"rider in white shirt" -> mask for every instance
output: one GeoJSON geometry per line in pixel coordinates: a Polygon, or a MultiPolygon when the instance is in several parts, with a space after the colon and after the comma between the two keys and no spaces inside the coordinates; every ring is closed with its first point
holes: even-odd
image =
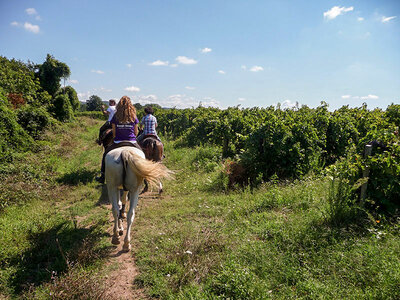
{"type": "Polygon", "coordinates": [[[102,106],[102,110],[103,114],[108,116],[108,120],[102,125],[99,131],[99,137],[97,141],[99,145],[100,143],[101,145],[102,136],[104,132],[105,131],[110,128],[111,128],[111,124],[110,122],[112,119],[115,113],[116,109],[116,101],[112,99],[110,100],[109,101],[109,106],[106,111],[105,109],[104,111],[105,106],[103,104],[102,106]]]}

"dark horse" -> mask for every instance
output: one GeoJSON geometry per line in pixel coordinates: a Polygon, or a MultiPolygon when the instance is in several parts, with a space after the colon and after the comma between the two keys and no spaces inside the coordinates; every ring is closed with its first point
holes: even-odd
{"type": "MultiPolygon", "coordinates": [[[[145,154],[146,159],[156,162],[161,162],[163,158],[163,154],[164,148],[162,142],[158,140],[156,136],[151,135],[147,135],[141,142],[140,145],[142,149],[145,154]]],[[[160,181],[159,183],[159,193],[160,195],[163,191],[162,183],[160,181]]],[[[145,182],[145,186],[142,192],[143,193],[148,191],[148,185],[146,181],[145,182]]]]}

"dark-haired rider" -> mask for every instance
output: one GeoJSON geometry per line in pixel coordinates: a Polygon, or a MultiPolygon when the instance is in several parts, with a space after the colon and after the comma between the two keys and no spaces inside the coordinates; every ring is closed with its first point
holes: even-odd
{"type": "Polygon", "coordinates": [[[157,134],[156,130],[157,124],[157,120],[155,116],[153,114],[154,112],[152,107],[150,106],[146,106],[144,110],[146,114],[142,119],[139,126],[142,130],[143,128],[143,132],[138,136],[137,141],[140,144],[143,139],[147,136],[150,135],[155,136],[161,143],[161,140],[157,134]]]}

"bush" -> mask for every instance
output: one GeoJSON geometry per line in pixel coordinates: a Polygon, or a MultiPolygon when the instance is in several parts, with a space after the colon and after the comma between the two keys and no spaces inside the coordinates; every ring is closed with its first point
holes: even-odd
{"type": "Polygon", "coordinates": [[[21,126],[34,138],[38,138],[40,134],[48,125],[50,123],[51,117],[45,108],[41,107],[34,107],[27,105],[18,110],[18,121],[21,126]]]}
{"type": "Polygon", "coordinates": [[[0,153],[0,161],[10,161],[12,158],[14,152],[24,151],[28,149],[34,143],[32,138],[28,134],[17,122],[18,119],[16,113],[10,108],[7,100],[1,88],[0,89],[0,153]]]}
{"type": "Polygon", "coordinates": [[[83,111],[81,112],[76,112],[76,116],[82,116],[89,117],[94,119],[107,120],[108,116],[104,115],[102,112],[96,111],[83,111]]]}
{"type": "Polygon", "coordinates": [[[57,95],[62,94],[66,95],[68,98],[70,103],[73,110],[73,111],[77,111],[80,107],[80,103],[76,92],[74,88],[70,86],[66,86],[65,88],[61,88],[57,94],[57,95]]]}
{"type": "Polygon", "coordinates": [[[51,110],[55,118],[59,120],[60,121],[68,121],[72,119],[73,115],[73,111],[68,96],[62,94],[58,94],[53,100],[52,106],[51,110]]]}

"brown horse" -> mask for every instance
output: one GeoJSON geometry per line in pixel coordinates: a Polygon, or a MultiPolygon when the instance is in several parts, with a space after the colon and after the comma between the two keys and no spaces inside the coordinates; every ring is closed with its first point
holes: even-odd
{"type": "MultiPolygon", "coordinates": [[[[145,154],[146,159],[156,162],[161,162],[163,158],[163,154],[164,148],[162,142],[161,142],[155,137],[157,136],[148,135],[141,141],[140,145],[142,149],[145,154]]],[[[162,183],[160,181],[159,186],[159,193],[160,195],[163,191],[162,183]]],[[[145,186],[142,192],[143,193],[148,191],[148,185],[146,181],[145,182],[145,186]]]]}

